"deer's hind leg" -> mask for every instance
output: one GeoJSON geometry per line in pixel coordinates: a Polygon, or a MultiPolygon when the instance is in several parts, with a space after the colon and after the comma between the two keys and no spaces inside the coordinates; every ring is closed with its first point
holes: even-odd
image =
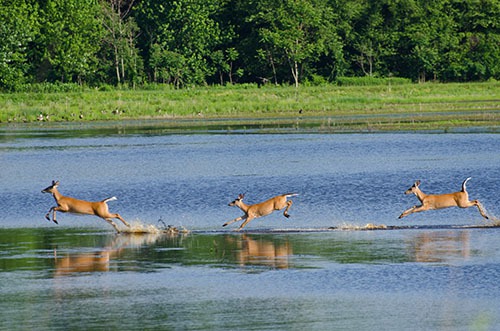
{"type": "Polygon", "coordinates": [[[291,217],[290,216],[288,213],[288,211],[292,205],[293,204],[292,200],[288,200],[286,203],[286,207],[287,206],[285,210],[284,211],[283,215],[287,218],[291,217]]]}
{"type": "Polygon", "coordinates": [[[475,206],[477,207],[479,212],[483,218],[488,219],[489,219],[484,208],[480,202],[478,201],[480,200],[472,200],[474,201],[469,201],[464,205],[459,205],[459,207],[463,208],[467,208],[475,206]]]}
{"type": "Polygon", "coordinates": [[[116,214],[111,214],[113,218],[119,219],[123,224],[130,228],[130,224],[123,219],[118,213],[114,213],[116,214]]]}
{"type": "Polygon", "coordinates": [[[111,218],[104,218],[105,221],[109,223],[109,224],[113,226],[117,233],[120,233],[121,232],[117,225],[116,224],[111,218]]]}

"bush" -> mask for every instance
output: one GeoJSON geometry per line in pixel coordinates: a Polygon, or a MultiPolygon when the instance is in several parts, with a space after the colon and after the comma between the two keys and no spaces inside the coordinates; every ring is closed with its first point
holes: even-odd
{"type": "Polygon", "coordinates": [[[410,79],[406,78],[395,77],[385,78],[365,76],[363,77],[337,77],[337,84],[340,86],[364,86],[387,85],[401,85],[408,84],[412,83],[410,79]]]}
{"type": "Polygon", "coordinates": [[[45,83],[21,84],[15,87],[15,90],[12,92],[36,93],[60,93],[77,92],[81,92],[87,89],[83,86],[75,83],[62,83],[58,82],[52,83],[45,82],[45,83]]]}
{"type": "Polygon", "coordinates": [[[322,76],[315,74],[310,75],[303,83],[304,86],[324,86],[328,84],[328,83],[327,79],[322,76]]]}

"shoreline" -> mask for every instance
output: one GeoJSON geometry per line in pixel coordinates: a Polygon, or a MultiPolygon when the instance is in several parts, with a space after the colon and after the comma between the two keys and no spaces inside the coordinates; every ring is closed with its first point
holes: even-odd
{"type": "Polygon", "coordinates": [[[323,86],[294,88],[290,87],[204,87],[181,90],[165,89],[151,90],[116,90],[107,92],[85,91],[78,93],[24,93],[0,94],[0,132],[11,134],[34,131],[73,131],[116,134],[131,133],[229,133],[234,132],[257,133],[292,133],[296,132],[327,133],[404,132],[485,132],[498,133],[500,126],[500,82],[446,84],[432,83],[398,85],[354,86],[323,86]]]}
{"type": "Polygon", "coordinates": [[[237,118],[229,117],[202,117],[151,118],[69,122],[50,122],[6,123],[0,124],[0,132],[4,136],[39,136],[45,133],[55,136],[68,134],[73,135],[85,135],[157,134],[220,134],[243,133],[329,133],[333,134],[352,133],[492,133],[500,133],[500,110],[495,110],[482,115],[491,119],[478,119],[478,114],[473,112],[456,114],[452,112],[445,112],[430,114],[405,113],[401,114],[371,114],[308,116],[242,117],[237,118]]]}

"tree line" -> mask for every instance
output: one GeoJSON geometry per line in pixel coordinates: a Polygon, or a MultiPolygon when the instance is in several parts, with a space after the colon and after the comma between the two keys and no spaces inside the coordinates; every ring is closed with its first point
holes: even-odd
{"type": "Polygon", "coordinates": [[[153,83],[168,84],[178,87],[207,84],[264,83],[298,85],[302,83],[318,84],[335,81],[343,76],[402,77],[417,81],[477,81],[500,78],[500,1],[496,0],[177,0],[86,0],[0,0],[0,90],[15,90],[24,85],[43,82],[54,83],[76,83],[89,86],[116,85],[134,86],[153,83]]]}

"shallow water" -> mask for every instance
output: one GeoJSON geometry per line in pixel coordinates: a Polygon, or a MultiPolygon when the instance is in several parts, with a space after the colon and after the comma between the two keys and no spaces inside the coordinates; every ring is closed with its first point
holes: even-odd
{"type": "MultiPolygon", "coordinates": [[[[61,182],[59,189],[63,194],[89,200],[99,200],[116,195],[119,200],[108,203],[112,212],[118,211],[125,219],[154,223],[160,218],[169,224],[195,229],[216,230],[226,221],[240,215],[240,210],[226,206],[240,193],[246,193],[246,203],[255,203],[281,193],[297,192],[288,221],[278,214],[251,222],[248,227],[257,228],[338,226],[345,223],[362,224],[369,223],[402,224],[397,218],[401,212],[417,203],[416,197],[402,195],[418,178],[422,181],[421,189],[431,194],[458,191],[464,178],[472,177],[467,186],[472,199],[480,199],[491,214],[500,214],[499,199],[496,193],[500,176],[500,134],[435,134],[259,135],[199,135],[132,135],[58,139],[43,138],[17,139],[0,145],[2,193],[4,206],[0,221],[3,227],[49,226],[42,216],[54,203],[50,195],[39,193],[55,179],[61,182]]],[[[479,220],[476,210],[449,209],[444,211],[411,215],[406,221],[439,224],[470,224],[479,220]]],[[[98,219],[59,214],[61,226],[95,226],[108,229],[108,225],[98,219]]]]}
{"type": "Polygon", "coordinates": [[[422,329],[500,329],[500,294],[500,229],[457,229],[452,226],[487,224],[475,209],[451,209],[414,214],[398,221],[399,213],[417,203],[416,197],[402,194],[418,178],[424,193],[456,192],[467,176],[470,199],[479,199],[494,218],[500,215],[499,187],[500,171],[500,135],[490,134],[358,134],[333,135],[313,134],[214,134],[172,135],[154,134],[104,135],[85,137],[52,138],[48,135],[25,138],[11,136],[0,144],[1,213],[0,218],[0,329],[219,329],[353,329],[422,329]],[[61,193],[93,201],[116,195],[119,200],[109,203],[110,209],[134,223],[164,226],[162,222],[193,231],[176,237],[163,234],[114,234],[110,225],[94,217],[58,213],[59,226],[43,219],[54,200],[40,191],[58,178],[61,193]],[[246,202],[255,203],[280,193],[297,192],[288,220],[278,213],[250,222],[243,233],[232,233],[238,223],[222,229],[221,224],[242,214],[237,208],[227,206],[239,193],[246,193],[246,202]],[[334,227],[355,227],[367,224],[416,225],[424,228],[386,231],[309,231],[334,227]]]}

